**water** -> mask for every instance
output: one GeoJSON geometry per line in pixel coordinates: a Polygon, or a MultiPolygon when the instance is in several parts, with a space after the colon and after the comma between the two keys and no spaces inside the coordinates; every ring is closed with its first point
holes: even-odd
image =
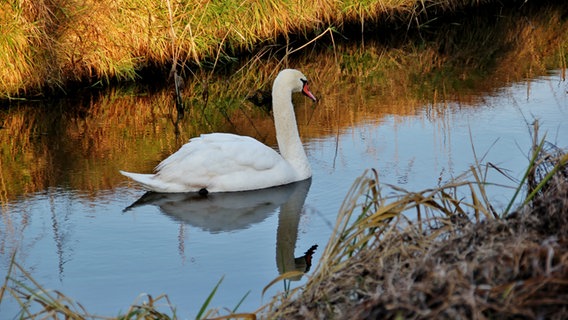
{"type": "MultiPolygon", "coordinates": [[[[21,150],[34,150],[15,155],[13,163],[3,159],[2,180],[19,186],[20,180],[9,178],[24,171],[22,187],[17,191],[4,187],[0,233],[0,271],[5,274],[15,249],[15,259],[45,288],[58,290],[80,303],[91,313],[112,316],[145,299],[141,294],[159,295],[167,294],[182,319],[194,317],[209,293],[223,279],[210,307],[233,308],[246,295],[239,312],[254,311],[276,293],[284,290],[282,282],[272,286],[262,296],[262,289],[284,270],[306,267],[293,261],[314,245],[320,245],[314,256],[315,265],[331,233],[338,210],[354,179],[370,168],[378,170],[381,182],[416,191],[437,186],[466,171],[474,162],[474,149],[479,159],[505,169],[513,179],[521,179],[528,162],[531,123],[538,118],[541,134],[546,132],[548,140],[561,147],[568,147],[568,87],[558,70],[545,76],[509,84],[464,100],[456,99],[420,105],[408,112],[392,112],[377,95],[369,94],[365,100],[354,99],[338,117],[349,117],[349,110],[367,109],[358,116],[337,126],[330,126],[323,116],[313,115],[312,106],[300,100],[298,115],[300,127],[313,171],[313,180],[304,183],[258,192],[193,200],[181,195],[146,198],[133,205],[145,192],[118,174],[118,169],[148,172],[160,160],[176,149],[179,144],[159,111],[152,120],[138,126],[139,117],[125,124],[132,116],[119,118],[111,132],[105,126],[124,106],[110,104],[107,111],[88,116],[64,115],[64,125],[24,137],[4,140],[4,153],[10,152],[10,144],[27,144],[21,150]],[[18,162],[35,164],[40,167],[20,168],[18,162]],[[117,136],[108,143],[103,141],[110,133],[117,136]]],[[[505,207],[512,194],[512,189],[492,187],[490,195],[495,207],[505,207]]],[[[8,295],[0,306],[1,319],[13,318],[20,308],[8,295]]],[[[490,169],[489,181],[511,186],[516,183],[490,169]]],[[[328,99],[324,95],[316,111],[326,114],[326,102],[333,100],[331,92],[328,99]]],[[[15,122],[21,110],[6,113],[15,122]]],[[[328,80],[320,78],[312,84],[312,89],[328,80]]],[[[131,105],[124,112],[135,114],[137,109],[131,105]]],[[[293,282],[293,287],[304,283],[304,278],[293,282]]]]}

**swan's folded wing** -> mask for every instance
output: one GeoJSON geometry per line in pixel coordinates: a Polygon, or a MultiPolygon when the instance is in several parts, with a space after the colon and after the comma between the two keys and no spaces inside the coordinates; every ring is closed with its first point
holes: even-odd
{"type": "MultiPolygon", "coordinates": [[[[156,178],[172,183],[199,186],[206,188],[214,181],[224,184],[230,182],[223,179],[243,179],[248,175],[257,175],[261,172],[273,170],[278,167],[282,167],[285,162],[277,152],[271,148],[250,137],[219,133],[201,135],[192,139],[175,153],[161,162],[156,168],[156,178]]],[[[279,176],[273,173],[274,177],[279,176]]]]}

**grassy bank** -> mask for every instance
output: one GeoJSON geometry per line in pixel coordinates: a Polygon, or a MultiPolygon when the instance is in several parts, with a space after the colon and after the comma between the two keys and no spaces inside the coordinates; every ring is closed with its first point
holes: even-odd
{"type": "MultiPolygon", "coordinates": [[[[87,85],[136,80],[146,70],[166,75],[174,62],[181,66],[200,66],[262,48],[277,42],[284,43],[293,35],[306,39],[311,39],[331,27],[340,31],[346,27],[361,29],[383,23],[401,27],[396,33],[402,36],[408,28],[419,28],[435,17],[487,4],[502,5],[503,1],[485,0],[417,1],[411,0],[342,1],[334,0],[302,1],[188,1],[120,0],[83,1],[51,0],[25,1],[8,0],[0,3],[0,19],[2,26],[0,37],[0,99],[40,95],[51,92],[63,92],[74,85],[87,85]]],[[[509,1],[514,6],[520,6],[524,1],[509,1]]]]}
{"type": "Polygon", "coordinates": [[[495,211],[488,199],[484,187],[488,182],[484,177],[489,169],[476,159],[477,165],[454,181],[440,187],[418,192],[409,191],[380,183],[377,172],[370,172],[357,180],[341,208],[333,234],[312,277],[303,290],[290,298],[274,299],[268,319],[507,319],[564,319],[568,308],[568,154],[535,138],[530,163],[518,189],[524,198],[523,205],[513,211],[495,211]],[[407,218],[414,213],[418,219],[407,218]]]}

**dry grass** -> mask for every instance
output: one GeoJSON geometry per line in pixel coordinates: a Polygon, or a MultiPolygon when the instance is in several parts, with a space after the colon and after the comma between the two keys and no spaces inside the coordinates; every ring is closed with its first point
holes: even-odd
{"type": "MultiPolygon", "coordinates": [[[[267,318],[324,319],[472,319],[495,318],[503,319],[524,318],[562,319],[568,311],[568,188],[568,153],[549,154],[538,145],[533,146],[538,155],[527,170],[537,183],[535,187],[529,185],[527,200],[517,211],[500,220],[489,203],[483,203],[485,181],[474,179],[451,183],[436,189],[415,193],[393,188],[399,194],[392,199],[383,198],[379,189],[389,187],[379,184],[376,174],[365,175],[356,182],[341,211],[334,234],[325,251],[315,272],[302,292],[291,299],[274,300],[267,318]],[[470,190],[470,196],[465,198],[457,194],[458,189],[470,190]],[[417,215],[418,220],[405,218],[412,211],[417,215]]],[[[478,178],[481,168],[472,168],[471,175],[478,178]]]]}
{"type": "Polygon", "coordinates": [[[0,4],[0,19],[4,25],[0,40],[0,98],[7,99],[63,91],[77,83],[86,84],[136,80],[142,70],[169,70],[173,65],[183,67],[216,64],[222,60],[229,61],[240,54],[259,50],[277,42],[289,44],[292,36],[307,39],[313,38],[326,30],[342,30],[347,26],[359,26],[363,30],[381,21],[401,26],[405,29],[421,27],[436,16],[485,5],[501,5],[497,0],[469,0],[433,1],[392,0],[348,1],[329,0],[307,1],[199,1],[101,0],[74,1],[66,0],[49,0],[27,1],[8,0],[0,4]]]}
{"type": "Polygon", "coordinates": [[[129,319],[169,319],[176,318],[175,308],[174,308],[165,294],[154,298],[150,295],[144,295],[139,297],[138,301],[131,305],[125,313],[117,318],[112,318],[90,314],[82,305],[58,291],[47,290],[34,280],[32,276],[20,266],[13,259],[3,285],[0,289],[0,304],[5,294],[10,295],[21,305],[21,310],[18,317],[22,319],[69,319],[73,320],[86,319],[120,319],[124,320],[129,319]],[[17,274],[26,279],[30,283],[24,283],[17,279],[17,274]],[[161,311],[165,309],[167,312],[161,311]]]}

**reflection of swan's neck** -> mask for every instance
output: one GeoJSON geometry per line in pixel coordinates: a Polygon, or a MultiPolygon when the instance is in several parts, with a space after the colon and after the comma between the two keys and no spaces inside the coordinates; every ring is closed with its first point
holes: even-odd
{"type": "Polygon", "coordinates": [[[298,180],[302,180],[311,176],[311,169],[301,141],[299,135],[298,129],[291,97],[291,90],[282,90],[282,86],[279,86],[280,82],[275,82],[272,94],[273,100],[273,113],[279,150],[283,158],[289,162],[299,175],[298,180]]]}
{"type": "Polygon", "coordinates": [[[281,273],[296,270],[295,259],[295,250],[298,232],[299,222],[306,197],[311,184],[311,179],[309,179],[304,181],[298,182],[294,191],[286,203],[283,204],[280,209],[278,221],[276,248],[276,261],[279,273],[281,273]]]}

